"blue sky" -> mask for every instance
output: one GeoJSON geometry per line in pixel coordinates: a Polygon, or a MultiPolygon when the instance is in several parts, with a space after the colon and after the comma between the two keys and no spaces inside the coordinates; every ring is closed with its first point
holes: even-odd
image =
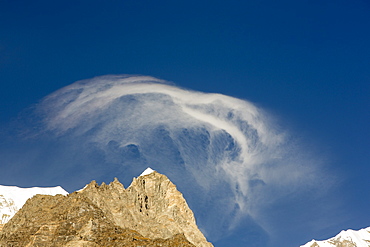
{"type": "MultiPolygon", "coordinates": [[[[369,209],[370,205],[370,157],[369,153],[370,141],[370,31],[370,3],[364,0],[342,1],[237,1],[104,1],[15,1],[1,0],[0,6],[0,123],[3,127],[18,117],[19,113],[53,92],[78,80],[109,74],[135,74],[148,75],[173,82],[178,86],[198,91],[223,94],[251,101],[270,113],[317,157],[324,161],[322,172],[333,175],[333,185],[325,198],[329,201],[340,197],[339,209],[332,211],[320,210],[323,215],[336,214],[329,217],[322,217],[322,221],[345,217],[333,225],[322,223],[328,227],[317,232],[312,228],[302,228],[311,235],[295,233],[285,246],[297,246],[315,238],[329,238],[345,228],[362,228],[370,225],[369,209]]],[[[268,238],[252,224],[246,223],[236,228],[237,237],[221,240],[217,246],[242,246],[250,239],[268,238]]],[[[270,211],[283,216],[285,211],[295,209],[285,205],[283,197],[270,211]]],[[[286,219],[275,225],[291,227],[306,224],[293,219],[286,219]]],[[[1,170],[11,167],[9,159],[0,159],[1,170]]],[[[7,184],[22,184],[21,178],[8,178],[7,184]]],[[[324,208],[329,204],[322,197],[315,206],[324,208]]],[[[255,241],[257,246],[267,246],[264,241],[255,241]]],[[[304,209],[295,215],[305,214],[304,209]]],[[[2,155],[6,145],[2,143],[2,155]]]]}

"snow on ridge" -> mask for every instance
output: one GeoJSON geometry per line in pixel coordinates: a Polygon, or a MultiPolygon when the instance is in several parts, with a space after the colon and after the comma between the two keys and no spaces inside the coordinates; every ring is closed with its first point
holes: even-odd
{"type": "Polygon", "coordinates": [[[154,170],[149,167],[141,173],[139,177],[142,176],[148,175],[155,171],[156,170],[154,170]]]}
{"type": "Polygon", "coordinates": [[[52,187],[37,187],[23,188],[15,186],[10,186],[0,185],[0,224],[4,224],[9,221],[20,208],[24,205],[27,200],[35,195],[39,194],[46,195],[55,195],[59,194],[66,195],[69,193],[60,186],[52,187]]]}
{"type": "Polygon", "coordinates": [[[363,229],[357,230],[347,229],[349,230],[343,230],[337,235],[327,240],[323,240],[319,241],[315,240],[312,240],[304,245],[300,246],[301,247],[310,247],[314,246],[319,247],[331,247],[340,246],[337,244],[345,242],[343,241],[350,242],[356,245],[353,246],[363,247],[361,246],[370,246],[370,227],[368,227],[363,229]]]}
{"type": "Polygon", "coordinates": [[[84,186],[84,187],[76,191],[77,192],[81,192],[86,188],[89,186],[87,185],[84,186]]]}
{"type": "Polygon", "coordinates": [[[15,186],[8,186],[0,185],[0,195],[3,195],[4,197],[11,198],[14,202],[19,208],[23,206],[23,205],[27,200],[28,199],[37,194],[54,195],[60,194],[65,195],[69,194],[61,186],[51,187],[37,187],[23,188],[15,186]]]}

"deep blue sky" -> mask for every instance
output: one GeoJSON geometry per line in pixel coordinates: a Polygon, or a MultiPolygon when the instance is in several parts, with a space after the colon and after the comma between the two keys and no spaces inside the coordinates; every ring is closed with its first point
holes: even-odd
{"type": "Polygon", "coordinates": [[[369,209],[370,205],[370,127],[370,2],[365,0],[297,1],[254,0],[250,1],[143,1],[138,0],[106,1],[20,1],[0,0],[0,123],[4,124],[17,117],[18,113],[52,92],[78,80],[106,74],[138,74],[149,75],[174,82],[179,86],[199,91],[220,93],[249,100],[263,107],[279,118],[328,161],[327,170],[338,177],[339,184],[336,189],[347,203],[342,210],[353,211],[345,224],[333,227],[326,232],[319,233],[311,238],[330,237],[345,228],[362,228],[370,225],[369,209]]]}

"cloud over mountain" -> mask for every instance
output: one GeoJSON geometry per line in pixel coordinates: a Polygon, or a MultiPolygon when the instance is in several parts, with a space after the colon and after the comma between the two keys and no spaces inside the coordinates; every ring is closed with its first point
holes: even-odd
{"type": "Polygon", "coordinates": [[[217,238],[219,232],[232,229],[243,218],[248,217],[257,224],[266,224],[259,220],[262,209],[279,198],[297,192],[303,193],[321,182],[314,159],[308,155],[274,119],[262,109],[247,101],[219,94],[202,93],[183,89],[165,81],[145,76],[109,75],[76,82],[53,93],[42,100],[35,108],[32,120],[28,127],[25,155],[30,173],[37,171],[45,181],[65,181],[74,189],[91,179],[110,180],[112,176],[118,176],[124,183],[148,166],[169,176],[184,193],[200,221],[200,225],[211,238],[217,238]]]}

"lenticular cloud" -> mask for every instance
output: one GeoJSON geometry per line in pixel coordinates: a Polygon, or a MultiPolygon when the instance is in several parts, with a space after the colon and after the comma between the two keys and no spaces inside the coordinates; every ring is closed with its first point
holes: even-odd
{"type": "Polygon", "coordinates": [[[253,217],[259,204],[272,200],[275,194],[298,186],[308,177],[306,168],[297,163],[291,152],[297,151],[288,143],[286,134],[279,130],[264,111],[249,102],[220,94],[209,94],[181,89],[165,81],[145,76],[120,76],[104,76],[77,82],[59,90],[45,98],[36,108],[36,112],[40,119],[36,139],[41,140],[50,154],[43,162],[49,167],[49,177],[69,177],[69,182],[78,180],[82,185],[90,179],[108,180],[115,176],[126,182],[139,174],[148,166],[170,177],[183,193],[196,214],[203,231],[216,235],[217,230],[231,228],[241,216],[249,215],[253,217]],[[292,172],[290,176],[285,176],[288,171],[292,172]]]}

